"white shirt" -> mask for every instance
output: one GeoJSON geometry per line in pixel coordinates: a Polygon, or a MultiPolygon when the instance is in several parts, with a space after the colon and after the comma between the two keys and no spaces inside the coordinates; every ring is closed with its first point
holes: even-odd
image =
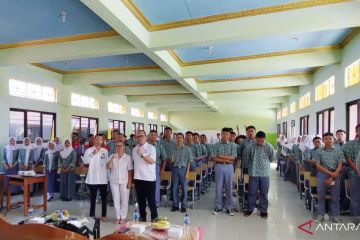
{"type": "Polygon", "coordinates": [[[84,156],[83,161],[85,164],[89,164],[88,172],[85,183],[93,185],[98,184],[107,184],[107,172],[106,165],[108,158],[108,150],[104,148],[101,148],[94,156],[93,153],[96,147],[92,147],[88,149],[87,149],[84,156]]]}
{"type": "Polygon", "coordinates": [[[127,184],[128,182],[128,172],[129,170],[133,170],[133,163],[129,155],[128,155],[124,153],[120,159],[117,153],[114,153],[116,154],[112,154],[109,158],[109,161],[112,161],[112,167],[109,171],[109,179],[110,183],[119,184],[127,184]]]}
{"type": "Polygon", "coordinates": [[[156,179],[156,163],[155,165],[156,157],[156,148],[152,145],[148,143],[145,143],[145,144],[141,146],[144,150],[144,155],[154,160],[154,161],[153,165],[145,161],[137,152],[140,147],[140,145],[135,146],[132,153],[132,157],[134,162],[134,179],[148,181],[155,181],[156,179]]]}

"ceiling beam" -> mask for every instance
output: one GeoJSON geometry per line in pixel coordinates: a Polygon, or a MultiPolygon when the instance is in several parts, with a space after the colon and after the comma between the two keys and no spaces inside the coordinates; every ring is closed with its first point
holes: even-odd
{"type": "Polygon", "coordinates": [[[304,73],[295,75],[294,74],[284,75],[280,77],[276,76],[272,77],[264,77],[254,78],[250,80],[240,79],[227,79],[216,81],[218,80],[201,81],[198,85],[198,91],[203,92],[213,91],[215,90],[219,91],[235,89],[241,89],[264,88],[289,87],[311,84],[312,80],[312,75],[304,73]]]}
{"type": "Polygon", "coordinates": [[[195,25],[159,31],[150,32],[150,43],[149,47],[155,50],[160,50],[181,48],[199,46],[205,46],[217,43],[240,40],[249,40],[279,35],[286,33],[293,35],[308,32],[355,27],[360,25],[360,16],[359,11],[360,5],[360,1],[343,1],[340,3],[292,10],[266,14],[259,14],[251,16],[235,18],[228,20],[218,21],[205,24],[195,25]],[[234,31],[234,29],[242,29],[238,31],[234,31]]]}
{"type": "Polygon", "coordinates": [[[174,79],[176,80],[188,90],[201,100],[210,108],[216,112],[216,108],[211,105],[203,95],[198,93],[194,86],[190,84],[181,77],[181,67],[167,51],[155,52],[148,48],[149,44],[149,32],[125,5],[122,1],[116,0],[100,0],[96,1],[90,0],[81,0],[87,7],[93,11],[119,33],[136,47],[148,56],[174,79]]]}
{"type": "MultiPolygon", "coordinates": [[[[251,103],[257,104],[268,103],[281,103],[288,102],[289,98],[286,96],[275,97],[271,97],[260,95],[256,95],[256,98],[251,99],[251,103]]],[[[248,96],[244,96],[242,97],[240,96],[236,98],[236,101],[233,100],[229,98],[230,99],[222,100],[217,100],[214,102],[216,106],[220,107],[223,106],[227,106],[236,107],[238,103],[242,104],[243,103],[247,103],[248,105],[249,101],[248,96]]]]}
{"type": "Polygon", "coordinates": [[[160,103],[164,102],[164,98],[166,98],[166,102],[197,102],[200,100],[194,96],[194,95],[190,93],[186,93],[184,94],[167,94],[159,95],[161,94],[156,94],[150,95],[152,94],[146,94],[134,96],[128,96],[127,98],[128,102],[137,102],[156,103],[160,103]]]}
{"type": "Polygon", "coordinates": [[[131,54],[141,52],[121,36],[117,34],[117,36],[104,37],[91,39],[54,43],[20,47],[3,49],[0,49],[0,66],[20,64],[35,63],[76,59],[95,57],[114,55],[131,54]]]}
{"type": "Polygon", "coordinates": [[[211,109],[209,109],[209,108],[205,106],[201,107],[188,107],[184,106],[182,107],[177,107],[163,108],[159,108],[159,111],[166,112],[171,112],[188,111],[211,111],[211,109]]]}
{"type": "Polygon", "coordinates": [[[245,102],[238,101],[237,100],[235,105],[225,105],[218,103],[220,102],[215,101],[214,105],[216,106],[220,109],[230,109],[245,108],[249,108],[249,107],[253,108],[268,109],[272,109],[281,108],[281,103],[269,103],[265,102],[261,103],[260,102],[254,103],[253,102],[249,103],[249,101],[245,102]]]}
{"type": "Polygon", "coordinates": [[[236,100],[239,98],[241,98],[256,99],[258,95],[262,98],[267,97],[278,97],[285,96],[294,95],[298,93],[298,87],[292,87],[288,88],[268,89],[259,89],[247,91],[241,90],[223,91],[208,93],[207,98],[208,96],[208,100],[214,101],[232,99],[236,100]]]}
{"type": "Polygon", "coordinates": [[[207,106],[202,103],[204,102],[198,101],[195,101],[191,102],[168,102],[150,103],[146,103],[146,106],[150,108],[168,108],[175,107],[173,108],[180,107],[184,107],[182,106],[191,107],[205,107],[207,106]]]}
{"type": "Polygon", "coordinates": [[[167,80],[172,80],[172,78],[165,72],[161,69],[145,69],[143,70],[135,70],[117,71],[101,72],[89,73],[69,74],[65,74],[63,79],[63,83],[68,85],[75,84],[105,84],[112,83],[110,84],[123,83],[128,83],[136,81],[142,81],[167,80]]]}
{"type": "Polygon", "coordinates": [[[110,95],[124,95],[128,96],[132,95],[153,94],[177,94],[188,93],[188,90],[183,87],[184,86],[178,85],[166,85],[160,86],[162,85],[156,86],[143,86],[139,84],[139,86],[137,87],[126,87],[118,86],[114,87],[104,88],[102,90],[103,95],[109,96],[110,95]]]}
{"type": "Polygon", "coordinates": [[[227,59],[220,59],[212,60],[198,64],[194,64],[190,66],[186,66],[182,68],[182,77],[200,77],[204,76],[234,74],[251,73],[271,71],[281,71],[291,69],[318,67],[337,63],[341,61],[341,54],[342,50],[335,46],[333,47],[327,47],[312,49],[308,49],[305,51],[291,51],[278,53],[274,57],[267,53],[267,56],[251,57],[243,57],[227,59]]]}

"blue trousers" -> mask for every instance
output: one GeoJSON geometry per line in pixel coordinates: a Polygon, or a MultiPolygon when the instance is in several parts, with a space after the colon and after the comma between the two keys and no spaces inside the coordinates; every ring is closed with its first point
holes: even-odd
{"type": "Polygon", "coordinates": [[[263,177],[250,176],[249,179],[249,184],[248,203],[247,210],[253,213],[256,203],[257,192],[259,191],[260,193],[259,209],[261,213],[267,213],[268,205],[268,195],[269,187],[270,183],[269,176],[263,177]]]}
{"type": "Polygon", "coordinates": [[[350,197],[351,209],[351,215],[356,217],[360,217],[360,176],[350,176],[350,193],[351,199],[350,197]]]}
{"type": "Polygon", "coordinates": [[[232,208],[232,199],[233,179],[234,171],[233,164],[222,164],[218,163],[215,165],[216,189],[216,194],[215,201],[216,209],[221,210],[223,207],[223,191],[225,187],[226,200],[225,201],[225,206],[227,210],[231,210],[232,208]]]}
{"type": "Polygon", "coordinates": [[[50,170],[52,171],[48,172],[47,177],[47,193],[52,194],[55,192],[55,188],[56,180],[57,171],[55,170],[50,170]]]}
{"type": "Polygon", "coordinates": [[[318,214],[320,215],[324,215],[325,213],[325,197],[328,190],[330,187],[331,201],[331,212],[328,216],[334,216],[334,217],[339,215],[340,207],[339,199],[340,195],[340,180],[338,176],[335,180],[335,185],[328,187],[325,182],[329,177],[330,176],[325,173],[321,172],[317,172],[317,181],[318,203],[318,214]]]}
{"type": "Polygon", "coordinates": [[[173,192],[172,190],[173,198],[173,203],[174,201],[173,207],[178,208],[179,208],[179,189],[180,185],[182,189],[181,202],[181,207],[186,209],[187,205],[187,195],[188,183],[186,179],[185,178],[186,171],[186,167],[178,168],[179,167],[174,167],[172,173],[172,180],[173,192]]]}
{"type": "Polygon", "coordinates": [[[160,181],[161,183],[160,176],[161,164],[156,164],[156,190],[155,192],[156,196],[155,195],[156,202],[156,206],[159,207],[160,203],[160,181]]]}

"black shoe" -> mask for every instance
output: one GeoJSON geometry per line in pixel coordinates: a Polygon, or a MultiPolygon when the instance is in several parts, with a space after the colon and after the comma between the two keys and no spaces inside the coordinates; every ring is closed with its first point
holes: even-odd
{"type": "Polygon", "coordinates": [[[186,208],[181,208],[181,212],[184,213],[186,213],[187,209],[186,211],[186,208]]]}
{"type": "Polygon", "coordinates": [[[268,213],[264,212],[262,212],[261,214],[260,212],[260,217],[264,219],[267,219],[268,217],[268,213]]]}
{"type": "Polygon", "coordinates": [[[219,209],[215,209],[213,212],[214,215],[217,215],[219,213],[223,211],[219,209]]]}
{"type": "Polygon", "coordinates": [[[175,212],[180,210],[179,209],[178,207],[172,207],[171,212],[175,212]]]}
{"type": "Polygon", "coordinates": [[[246,211],[244,214],[245,217],[247,217],[251,215],[253,213],[250,211],[246,211]]]}

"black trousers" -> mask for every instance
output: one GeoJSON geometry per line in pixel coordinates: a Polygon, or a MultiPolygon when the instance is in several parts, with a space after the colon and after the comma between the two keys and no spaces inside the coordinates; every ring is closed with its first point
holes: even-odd
{"type": "Polygon", "coordinates": [[[135,179],[134,181],[136,190],[139,208],[140,217],[140,221],[146,221],[146,200],[148,203],[148,205],[150,209],[151,215],[151,221],[152,221],[158,217],[158,216],[155,197],[156,187],[156,181],[147,181],[139,180],[135,179]]]}
{"type": "Polygon", "coordinates": [[[96,201],[98,189],[100,192],[100,194],[102,202],[102,217],[106,217],[107,211],[107,184],[97,184],[95,185],[88,185],[88,186],[90,190],[90,199],[91,203],[90,208],[90,217],[96,216],[95,215],[96,201]]]}

